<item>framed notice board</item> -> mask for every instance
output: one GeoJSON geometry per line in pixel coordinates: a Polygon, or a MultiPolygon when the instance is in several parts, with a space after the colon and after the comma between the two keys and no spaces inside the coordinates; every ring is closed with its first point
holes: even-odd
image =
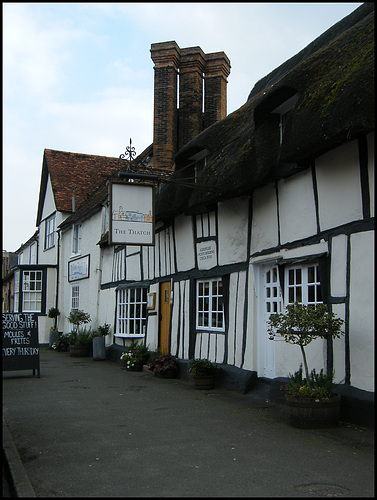
{"type": "Polygon", "coordinates": [[[38,335],[38,316],[34,313],[2,313],[2,319],[3,341],[2,349],[3,367],[3,371],[18,370],[33,370],[33,374],[38,370],[38,379],[40,376],[39,348],[38,335]]]}

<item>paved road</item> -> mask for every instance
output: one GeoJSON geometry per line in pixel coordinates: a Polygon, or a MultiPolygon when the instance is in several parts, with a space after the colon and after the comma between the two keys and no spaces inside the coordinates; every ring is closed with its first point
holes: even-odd
{"type": "Polygon", "coordinates": [[[37,497],[95,497],[99,496],[194,497],[280,497],[333,496],[374,497],[374,431],[347,425],[325,430],[299,430],[288,425],[284,406],[270,404],[249,395],[218,389],[210,391],[196,391],[191,381],[157,379],[149,372],[125,372],[117,363],[110,361],[94,361],[90,358],[72,358],[69,354],[41,349],[41,377],[32,376],[32,371],[4,372],[3,377],[3,414],[12,440],[22,461],[24,470],[37,497]]]}

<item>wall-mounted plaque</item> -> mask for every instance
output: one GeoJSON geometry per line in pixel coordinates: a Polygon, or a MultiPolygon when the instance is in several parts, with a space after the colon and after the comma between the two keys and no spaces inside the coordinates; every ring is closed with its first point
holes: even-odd
{"type": "Polygon", "coordinates": [[[89,272],[90,254],[82,257],[72,260],[68,262],[68,281],[74,281],[89,278],[89,272]]]}

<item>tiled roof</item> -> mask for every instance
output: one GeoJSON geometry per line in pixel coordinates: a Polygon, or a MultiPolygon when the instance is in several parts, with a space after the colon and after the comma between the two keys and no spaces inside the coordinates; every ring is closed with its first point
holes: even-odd
{"type": "MultiPolygon", "coordinates": [[[[87,191],[87,195],[82,202],[76,204],[75,212],[65,219],[59,226],[62,229],[69,227],[75,222],[79,220],[84,220],[100,209],[102,205],[106,200],[108,195],[108,188],[106,182],[106,178],[102,177],[98,183],[94,185],[91,191],[87,191]]],[[[119,180],[116,174],[119,171],[125,171],[125,167],[128,167],[128,172],[157,175],[161,181],[171,175],[173,171],[165,168],[160,169],[152,167],[153,147],[153,143],[133,160],[131,167],[129,167],[126,162],[122,160],[116,164],[117,168],[113,171],[112,180],[119,180]]],[[[135,180],[134,182],[150,183],[155,184],[155,181],[145,180],[135,180]]],[[[98,156],[93,158],[108,160],[113,160],[112,158],[100,157],[98,156]]],[[[76,156],[87,156],[85,155],[76,155],[73,153],[64,153],[76,156]]],[[[69,211],[72,212],[72,207],[70,206],[69,211]]]]}
{"type": "Polygon", "coordinates": [[[58,211],[72,212],[72,196],[75,195],[75,203],[76,207],[80,206],[87,196],[95,190],[101,184],[106,182],[104,176],[109,176],[115,173],[120,168],[121,162],[118,158],[66,152],[45,149],[44,158],[50,176],[56,207],[58,211]]]}

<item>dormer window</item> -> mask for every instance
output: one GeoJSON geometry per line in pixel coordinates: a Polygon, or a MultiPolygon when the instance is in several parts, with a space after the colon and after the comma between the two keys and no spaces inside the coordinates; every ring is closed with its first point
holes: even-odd
{"type": "Polygon", "coordinates": [[[209,151],[205,149],[194,155],[188,159],[192,162],[187,165],[188,169],[187,169],[190,173],[192,170],[194,178],[194,182],[196,183],[200,182],[199,180],[202,175],[206,165],[207,165],[207,159],[209,152],[209,151]]]}
{"type": "Polygon", "coordinates": [[[297,101],[298,97],[297,93],[285,101],[272,111],[273,114],[279,114],[280,118],[279,124],[280,144],[282,144],[285,127],[293,108],[297,101]]]}

